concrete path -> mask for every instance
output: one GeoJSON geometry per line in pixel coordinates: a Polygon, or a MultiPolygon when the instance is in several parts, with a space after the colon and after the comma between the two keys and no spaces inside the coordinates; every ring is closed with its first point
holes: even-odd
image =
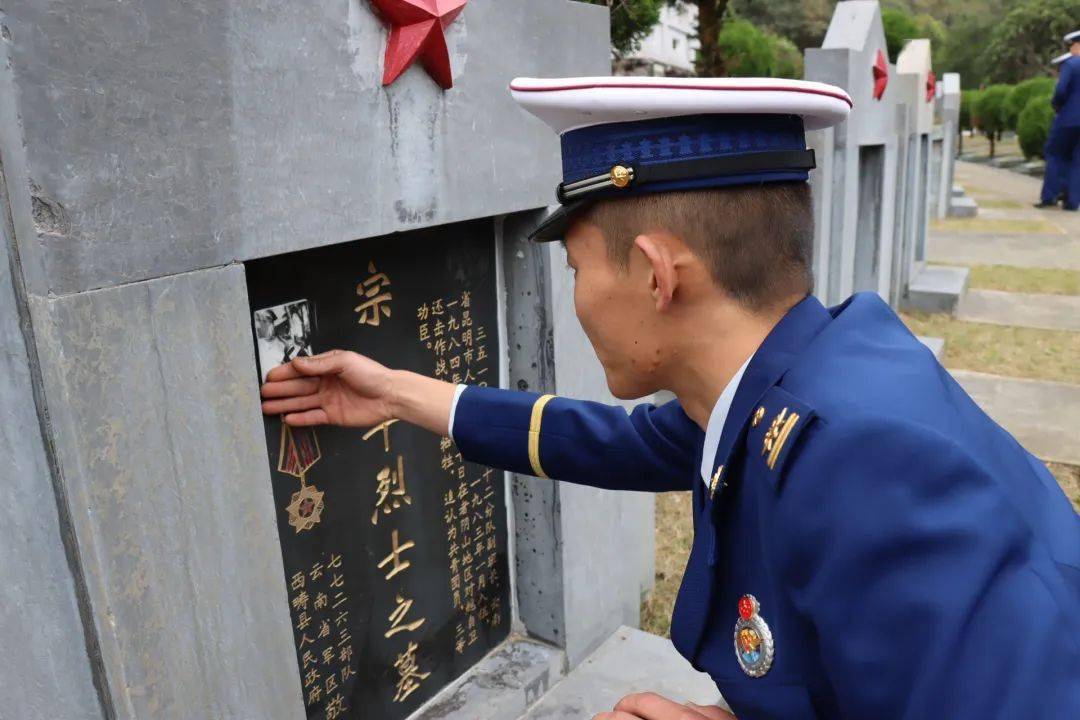
{"type": "MultiPolygon", "coordinates": [[[[935,223],[928,239],[928,260],[951,264],[1080,269],[1080,214],[1054,209],[1037,209],[1031,206],[1038,198],[1042,181],[1011,171],[969,162],[957,162],[956,181],[980,205],[979,217],[969,220],[951,220],[935,223]]],[[[954,376],[983,409],[1032,453],[1045,460],[1080,466],[1080,385],[1005,377],[964,370],[950,370],[954,376]]],[[[1028,294],[969,289],[960,300],[955,317],[963,321],[1080,332],[1080,296],[1028,294]]]]}
{"type": "Polygon", "coordinates": [[[960,298],[956,315],[957,319],[964,321],[1080,332],[1080,296],[1015,293],[989,290],[969,290],[960,298]]]}
{"type": "Polygon", "coordinates": [[[957,162],[956,182],[964,187],[967,194],[977,200],[980,207],[979,217],[969,220],[953,220],[933,223],[928,240],[928,261],[962,265],[995,264],[1029,267],[1080,269],[1080,213],[1070,213],[1057,209],[1034,209],[1031,204],[1038,200],[1041,184],[1039,180],[1011,171],[968,162],[957,162]]]}
{"type": "Polygon", "coordinates": [[[601,712],[608,712],[623,696],[636,692],[653,691],[679,702],[694,702],[701,705],[718,704],[721,700],[716,686],[708,676],[697,672],[677,653],[669,640],[630,627],[622,627],[584,662],[575,669],[524,716],[523,720],[586,720],[601,712]]]}
{"type": "Polygon", "coordinates": [[[952,374],[961,385],[990,416],[1012,434],[1029,451],[1045,461],[1080,465],[1080,386],[1070,384],[1005,377],[963,370],[951,370],[952,374]]]}

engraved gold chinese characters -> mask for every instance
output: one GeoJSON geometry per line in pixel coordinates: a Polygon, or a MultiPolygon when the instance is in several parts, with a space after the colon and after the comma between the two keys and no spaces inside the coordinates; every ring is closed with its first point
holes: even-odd
{"type": "Polygon", "coordinates": [[[322,704],[325,708],[325,717],[331,720],[343,718],[348,708],[345,702],[357,675],[348,620],[349,612],[342,555],[330,553],[327,559],[315,561],[309,569],[296,572],[289,578],[289,600],[293,613],[305,703],[309,709],[322,704]]]}
{"type": "MultiPolygon", "coordinates": [[[[484,627],[499,627],[503,621],[501,598],[504,582],[500,575],[497,521],[497,489],[500,476],[489,468],[467,467],[449,438],[442,438],[440,444],[442,468],[450,484],[443,497],[444,520],[448,549],[449,587],[456,618],[454,625],[454,646],[456,654],[461,654],[478,642],[484,627]]],[[[493,370],[486,344],[486,328],[474,319],[471,291],[465,290],[451,295],[431,299],[417,307],[418,340],[431,354],[434,376],[452,383],[463,383],[486,386],[488,376],[493,370]]]]}
{"type": "Polygon", "coordinates": [[[391,317],[391,310],[389,303],[392,299],[392,294],[383,290],[392,283],[386,274],[377,271],[372,260],[368,265],[369,277],[361,281],[356,288],[356,293],[363,301],[353,310],[359,314],[358,323],[378,327],[381,321],[380,313],[387,318],[391,317]]]}

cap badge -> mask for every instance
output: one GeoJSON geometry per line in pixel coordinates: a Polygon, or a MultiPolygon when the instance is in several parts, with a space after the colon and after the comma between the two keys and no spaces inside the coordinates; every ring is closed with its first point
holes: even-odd
{"type": "Polygon", "coordinates": [[[765,675],[771,667],[774,657],[774,641],[770,629],[764,619],[759,615],[760,605],[753,595],[748,594],[741,597],[738,603],[739,619],[736,624],[734,634],[734,646],[737,660],[741,668],[748,676],[757,678],[765,675]]]}
{"type": "Polygon", "coordinates": [[[620,189],[627,187],[630,183],[633,177],[632,170],[621,165],[614,165],[610,172],[611,184],[620,189]]]}

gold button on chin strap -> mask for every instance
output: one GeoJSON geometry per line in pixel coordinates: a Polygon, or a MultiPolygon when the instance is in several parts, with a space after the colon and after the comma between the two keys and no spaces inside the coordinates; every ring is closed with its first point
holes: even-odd
{"type": "Polygon", "coordinates": [[[532,408],[528,439],[528,453],[530,462],[534,475],[543,478],[548,478],[541,465],[539,454],[539,444],[543,410],[547,403],[555,397],[551,395],[543,395],[537,399],[532,408]]]}

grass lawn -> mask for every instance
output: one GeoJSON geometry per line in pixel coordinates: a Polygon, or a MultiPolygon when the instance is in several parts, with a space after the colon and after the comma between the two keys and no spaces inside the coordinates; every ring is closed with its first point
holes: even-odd
{"type": "Polygon", "coordinates": [[[671,615],[691,547],[693,533],[691,492],[659,493],[656,498],[655,521],[655,586],[649,597],[641,605],[641,628],[648,632],[665,637],[669,636],[671,615]]]}
{"type": "Polygon", "coordinates": [[[962,322],[945,315],[930,315],[922,313],[905,313],[901,316],[912,331],[918,335],[944,338],[946,342],[943,363],[948,367],[1009,376],[1074,383],[1080,383],[1080,333],[1019,327],[962,322]]]}
{"type": "Polygon", "coordinates": [[[973,289],[983,289],[1022,293],[1056,294],[1065,295],[1080,295],[1080,270],[1031,268],[1025,268],[1001,265],[972,265],[969,280],[969,287],[973,289]]]}
{"type": "Polygon", "coordinates": [[[1061,235],[1066,233],[1062,227],[1045,219],[1033,218],[1004,218],[976,217],[974,218],[948,218],[943,220],[935,219],[931,220],[931,229],[937,231],[961,233],[1009,235],[1024,234],[1042,234],[1061,235]]]}

